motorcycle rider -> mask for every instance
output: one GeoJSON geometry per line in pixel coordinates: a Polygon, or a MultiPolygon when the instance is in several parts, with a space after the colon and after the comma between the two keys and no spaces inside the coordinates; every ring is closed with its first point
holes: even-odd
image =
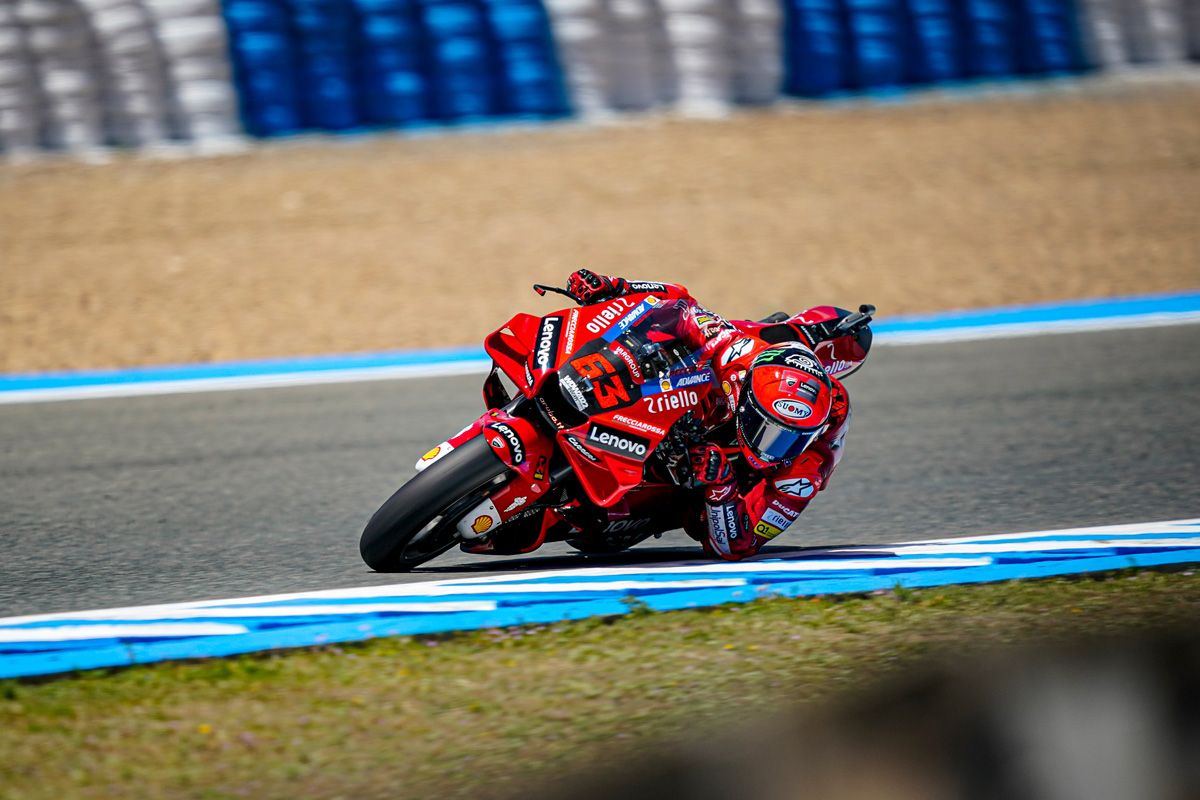
{"type": "Polygon", "coordinates": [[[816,494],[826,488],[840,460],[851,414],[848,392],[831,370],[844,377],[860,366],[870,346],[869,328],[840,342],[819,335],[830,331],[830,312],[850,313],[827,307],[821,323],[804,312],[773,325],[727,321],[698,304],[682,285],[627,280],[580,269],[569,275],[567,289],[581,305],[601,302],[632,292],[647,292],[688,302],[698,341],[693,342],[715,374],[715,382],[721,389],[711,416],[701,421],[709,432],[706,442],[693,446],[689,452],[694,480],[703,487],[703,511],[685,522],[684,530],[702,543],[706,551],[729,561],[754,555],[763,545],[790,528],[816,494]],[[735,469],[727,454],[737,452],[746,468],[735,469]],[[830,348],[825,354],[828,371],[814,349],[830,348]]]}

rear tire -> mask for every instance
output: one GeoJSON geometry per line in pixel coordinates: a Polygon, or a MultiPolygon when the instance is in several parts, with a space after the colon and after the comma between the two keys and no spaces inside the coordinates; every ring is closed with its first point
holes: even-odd
{"type": "Polygon", "coordinates": [[[476,506],[489,493],[491,481],[505,473],[507,467],[495,454],[482,435],[460,446],[415,476],[397,490],[376,512],[366,526],[360,539],[360,552],[365,564],[379,572],[401,572],[410,570],[453,547],[458,541],[456,526],[460,518],[476,506]]]}

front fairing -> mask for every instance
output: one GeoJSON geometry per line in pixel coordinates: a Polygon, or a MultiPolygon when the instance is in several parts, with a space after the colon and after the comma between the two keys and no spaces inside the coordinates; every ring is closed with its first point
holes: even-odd
{"type": "Polygon", "coordinates": [[[484,343],[497,365],[529,398],[543,393],[563,419],[555,418],[557,443],[592,503],[609,507],[644,480],[644,463],[652,456],[674,423],[689,412],[703,420],[711,408],[714,373],[702,359],[704,339],[693,318],[694,304],[685,299],[657,297],[651,294],[634,294],[597,304],[555,312],[540,318],[518,314],[484,343]]]}

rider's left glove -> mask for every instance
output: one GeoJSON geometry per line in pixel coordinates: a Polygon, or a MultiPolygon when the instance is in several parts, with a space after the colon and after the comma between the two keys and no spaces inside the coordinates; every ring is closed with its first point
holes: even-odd
{"type": "Polygon", "coordinates": [[[705,493],[707,502],[717,504],[728,502],[736,489],[736,484],[731,466],[723,450],[714,444],[704,444],[690,448],[689,453],[693,475],[697,483],[704,485],[706,489],[705,493]]]}
{"type": "Polygon", "coordinates": [[[622,278],[596,274],[586,269],[580,269],[570,275],[567,284],[567,289],[576,300],[582,305],[600,302],[622,295],[626,287],[626,281],[622,278]]]}

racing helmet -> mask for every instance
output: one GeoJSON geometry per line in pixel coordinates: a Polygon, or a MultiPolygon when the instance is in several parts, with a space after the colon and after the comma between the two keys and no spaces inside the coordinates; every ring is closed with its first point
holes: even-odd
{"type": "Polygon", "coordinates": [[[799,343],[794,342],[766,349],[757,355],[743,379],[737,410],[737,433],[739,445],[753,467],[764,468],[794,459],[803,453],[827,428],[833,397],[831,380],[813,351],[799,343]]]}

